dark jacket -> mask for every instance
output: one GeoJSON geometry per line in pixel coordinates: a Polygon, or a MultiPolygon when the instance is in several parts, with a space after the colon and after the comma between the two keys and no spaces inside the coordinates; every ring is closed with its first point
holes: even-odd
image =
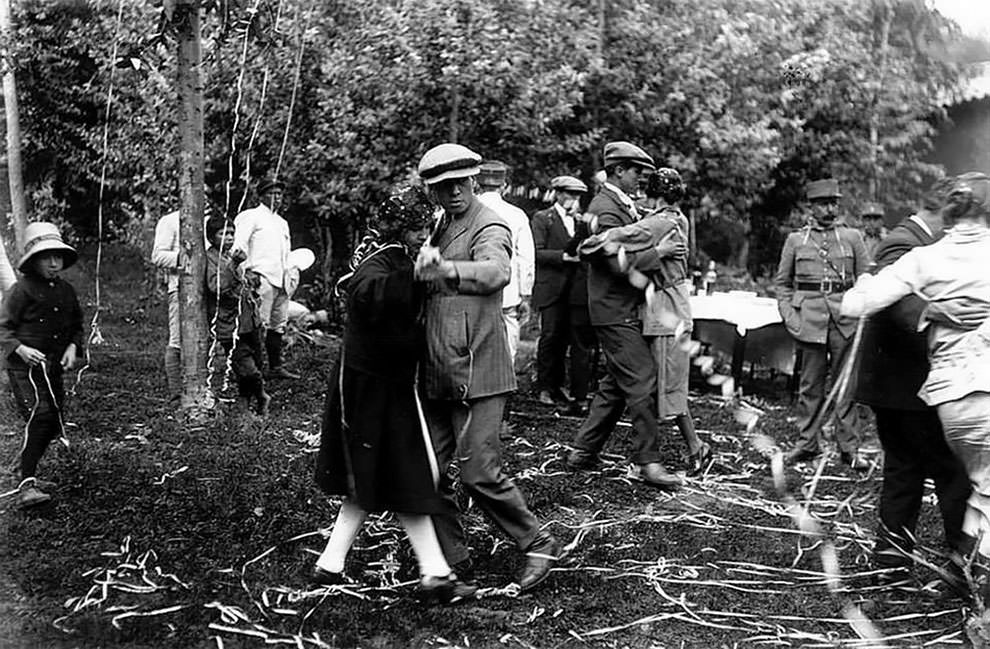
{"type": "Polygon", "coordinates": [[[576,255],[578,246],[582,240],[588,236],[587,224],[575,219],[574,236],[569,235],[556,208],[552,206],[547,209],[536,212],[530,221],[536,254],[536,278],[533,290],[532,305],[536,308],[544,308],[563,300],[570,304],[583,305],[587,304],[587,264],[583,262],[563,262],[563,254],[576,255]]]}
{"type": "Polygon", "coordinates": [[[0,349],[6,359],[22,344],[37,349],[49,356],[63,354],[70,343],[75,343],[79,356],[83,353],[84,344],[83,329],[83,316],[75,291],[70,284],[58,277],[49,282],[31,274],[25,274],[8,292],[0,310],[0,349]]]}
{"type": "MultiPolygon", "coordinates": [[[[588,305],[591,324],[598,326],[625,323],[640,322],[639,308],[645,301],[644,291],[632,285],[626,272],[620,268],[615,255],[595,255],[589,259],[588,292],[588,305]]],[[[597,217],[597,229],[595,233],[600,233],[612,228],[629,225],[637,221],[636,216],[623,205],[617,195],[605,186],[594,198],[589,206],[588,211],[597,217]]],[[[628,263],[645,272],[661,268],[661,259],[655,249],[651,249],[629,255],[628,263]]]]}
{"type": "Polygon", "coordinates": [[[423,427],[415,387],[415,372],[424,344],[419,315],[424,285],[414,281],[413,264],[402,246],[389,244],[363,259],[349,279],[341,285],[347,290],[348,319],[340,355],[330,375],[316,466],[316,481],[327,494],[347,495],[364,510],[431,514],[443,511],[443,502],[436,491],[437,463],[427,430],[423,427]]]}
{"type": "MultiPolygon", "coordinates": [[[[917,332],[917,325],[926,303],[921,297],[910,295],[871,317],[864,328],[856,397],[858,401],[877,407],[905,410],[928,410],[927,406],[918,398],[917,393],[927,376],[929,368],[926,334],[917,332]]],[[[922,227],[906,218],[878,245],[875,258],[877,270],[890,265],[914,247],[929,245],[937,240],[926,233],[922,227]]]]}
{"type": "Polygon", "coordinates": [[[400,245],[388,245],[364,259],[346,284],[348,321],[343,340],[344,365],[381,378],[412,382],[425,345],[425,340],[419,316],[422,308],[425,285],[413,280],[413,263],[400,245]]]}
{"type": "Polygon", "coordinates": [[[238,334],[255,331],[261,326],[261,322],[255,297],[251,288],[247,285],[237,266],[227,255],[221,256],[217,248],[211,247],[206,250],[205,295],[208,322],[215,323],[216,338],[221,341],[232,340],[236,322],[238,334]]]}

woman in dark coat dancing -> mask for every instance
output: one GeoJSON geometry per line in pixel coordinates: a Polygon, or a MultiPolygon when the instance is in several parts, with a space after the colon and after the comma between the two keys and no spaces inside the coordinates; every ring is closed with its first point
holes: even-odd
{"type": "Polygon", "coordinates": [[[433,209],[423,193],[414,187],[392,197],[381,205],[351,262],[352,271],[337,286],[347,294],[348,318],[340,353],[329,382],[315,480],[327,494],[345,496],[326,547],[315,565],[312,580],[325,585],[342,583],[345,557],[369,512],[392,511],[396,514],[412,545],[421,573],[420,594],[423,599],[444,602],[475,595],[476,588],[459,581],[442,554],[430,516],[443,510],[437,490],[438,466],[416,392],[417,365],[424,341],[420,318],[424,287],[413,276],[413,260],[430,233],[433,209]]]}

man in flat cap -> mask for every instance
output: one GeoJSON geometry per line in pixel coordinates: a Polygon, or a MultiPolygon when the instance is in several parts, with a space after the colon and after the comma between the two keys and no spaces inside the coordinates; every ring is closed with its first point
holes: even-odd
{"type": "Polygon", "coordinates": [[[471,579],[470,556],[454,492],[458,466],[461,484],[487,515],[528,555],[519,582],[522,591],[529,591],[546,578],[561,549],[552,535],[540,529],[539,522],[528,508],[524,496],[502,469],[499,431],[507,395],[517,388],[502,318],[502,290],[510,281],[511,231],[503,219],[481,203],[474,194],[473,180],[480,170],[481,157],[464,146],[448,143],[429,149],[419,162],[419,175],[443,211],[440,223],[416,261],[416,275],[428,284],[425,308],[427,347],[419,384],[425,397],[424,410],[440,465],[440,488],[446,511],[433,519],[444,554],[462,579],[471,579]]]}
{"type": "Polygon", "coordinates": [[[506,325],[510,356],[514,365],[520,337],[520,323],[528,319],[535,272],[534,245],[528,217],[524,211],[504,200],[502,193],[506,187],[508,167],[501,161],[486,161],[481,164],[477,182],[479,188],[478,199],[503,219],[510,228],[512,236],[512,248],[510,281],[502,290],[503,319],[506,325]]]}
{"type": "Polygon", "coordinates": [[[887,230],[884,224],[885,216],[885,210],[882,204],[874,202],[866,202],[861,209],[861,218],[863,226],[863,234],[868,256],[872,263],[876,261],[875,253],[880,242],[887,235],[887,230]]]}
{"type": "MultiPolygon", "coordinates": [[[[591,402],[589,414],[578,430],[566,464],[576,470],[597,466],[600,453],[624,411],[628,410],[633,429],[630,476],[647,484],[662,489],[676,489],[683,483],[678,476],[667,471],[661,462],[659,443],[660,430],[656,414],[657,368],[649,342],[642,332],[640,308],[645,301],[644,291],[631,284],[625,268],[620,268],[615,255],[592,257],[589,266],[589,314],[606,360],[607,372],[591,402]]],[[[592,233],[601,233],[613,228],[633,224],[640,218],[632,196],[638,193],[640,182],[656,169],[652,158],[638,146],[627,142],[609,142],[604,149],[605,183],[588,208],[593,217],[592,233]]],[[[644,272],[659,269],[663,257],[672,253],[664,247],[669,240],[636,254],[629,262],[644,272]]]]}
{"type": "Polygon", "coordinates": [[[572,176],[563,175],[550,180],[555,202],[549,208],[534,213],[531,224],[536,252],[536,281],[533,292],[533,306],[540,310],[540,333],[537,351],[537,382],[540,402],[550,406],[557,402],[567,405],[569,414],[583,416],[591,377],[590,358],[596,339],[588,314],[587,263],[580,261],[576,247],[589,235],[587,222],[582,219],[579,200],[588,189],[584,182],[572,176]],[[569,391],[565,389],[565,364],[569,350],[569,391]]]}
{"type": "MultiPolygon", "coordinates": [[[[844,364],[857,321],[839,314],[843,294],[852,286],[858,276],[867,272],[870,263],[861,232],[853,228],[837,225],[839,190],[836,179],[810,181],[806,189],[812,216],[811,222],[799,230],[789,234],[784,244],[774,281],[780,313],[788,330],[795,339],[802,356],[799,386],[799,438],[794,448],[784,456],[787,463],[811,460],[820,453],[821,419],[816,416],[823,405],[829,376],[833,381],[844,364]]],[[[835,434],[842,461],[857,471],[867,470],[871,465],[859,455],[861,433],[859,415],[848,394],[843,402],[836,404],[835,434]]]]}
{"type": "Polygon", "coordinates": [[[284,200],[284,184],[274,178],[268,177],[263,179],[258,188],[259,206],[240,212],[234,220],[235,229],[232,255],[245,257],[243,268],[260,275],[260,319],[266,331],[265,341],[269,376],[273,378],[296,379],[301,377],[283,366],[283,338],[288,317],[289,298],[285,278],[291,246],[289,224],[278,212],[284,200]]]}

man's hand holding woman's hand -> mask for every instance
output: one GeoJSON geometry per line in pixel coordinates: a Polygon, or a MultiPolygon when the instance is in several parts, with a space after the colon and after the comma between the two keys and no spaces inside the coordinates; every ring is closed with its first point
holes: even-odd
{"type": "Polygon", "coordinates": [[[430,281],[440,279],[456,279],[457,275],[457,270],[453,263],[444,259],[436,246],[424,245],[420,250],[415,263],[414,269],[415,277],[422,281],[430,281]]]}

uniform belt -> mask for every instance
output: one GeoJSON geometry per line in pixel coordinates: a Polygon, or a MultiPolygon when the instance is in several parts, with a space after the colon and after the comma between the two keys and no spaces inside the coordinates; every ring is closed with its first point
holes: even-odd
{"type": "Polygon", "coordinates": [[[796,282],[794,285],[795,290],[809,291],[813,291],[825,293],[837,293],[844,292],[853,286],[851,283],[838,280],[824,279],[818,282],[796,282]]]}

